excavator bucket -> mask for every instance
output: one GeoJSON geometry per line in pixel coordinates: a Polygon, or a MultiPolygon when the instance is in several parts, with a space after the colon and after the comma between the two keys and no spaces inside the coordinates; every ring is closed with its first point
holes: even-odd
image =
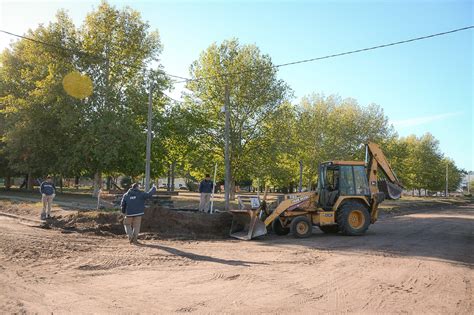
{"type": "Polygon", "coordinates": [[[403,188],[393,183],[391,183],[385,180],[379,180],[378,183],[379,191],[383,192],[385,195],[386,199],[390,199],[395,200],[400,198],[402,193],[403,188]]]}
{"type": "Polygon", "coordinates": [[[257,237],[262,236],[267,234],[267,230],[265,224],[259,219],[259,215],[260,209],[254,209],[250,210],[231,210],[232,216],[233,214],[233,219],[230,232],[230,236],[238,239],[245,240],[250,240],[257,237]]]}

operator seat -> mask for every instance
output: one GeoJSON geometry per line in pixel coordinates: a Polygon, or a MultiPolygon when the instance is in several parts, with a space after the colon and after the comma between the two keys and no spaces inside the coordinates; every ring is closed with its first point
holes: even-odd
{"type": "Polygon", "coordinates": [[[334,204],[336,200],[339,193],[339,191],[337,190],[332,190],[331,187],[326,187],[321,190],[319,197],[319,203],[322,208],[327,211],[332,209],[332,207],[334,204]]]}

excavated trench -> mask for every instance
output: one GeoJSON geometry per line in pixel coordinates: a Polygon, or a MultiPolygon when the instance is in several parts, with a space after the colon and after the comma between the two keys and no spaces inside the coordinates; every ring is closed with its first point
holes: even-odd
{"type": "MultiPolygon", "coordinates": [[[[146,209],[142,220],[141,231],[147,237],[179,238],[182,239],[220,239],[229,237],[229,232],[232,220],[232,215],[226,212],[210,214],[198,212],[173,210],[157,205],[153,205],[146,209]]],[[[81,211],[76,214],[54,217],[45,224],[45,228],[53,227],[61,229],[65,232],[90,232],[101,235],[121,235],[125,234],[123,224],[123,215],[118,212],[81,211]]]]}

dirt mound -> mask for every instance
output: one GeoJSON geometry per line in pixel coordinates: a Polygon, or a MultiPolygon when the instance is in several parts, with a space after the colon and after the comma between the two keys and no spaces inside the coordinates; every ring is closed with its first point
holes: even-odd
{"type": "MultiPolygon", "coordinates": [[[[209,239],[224,238],[228,237],[232,219],[231,215],[227,213],[223,213],[209,214],[185,211],[178,211],[165,209],[157,206],[154,206],[145,210],[145,214],[142,221],[141,232],[147,233],[149,237],[179,238],[186,239],[209,239]]],[[[117,212],[83,211],[76,214],[54,217],[45,227],[51,226],[63,229],[65,231],[91,232],[101,235],[107,234],[120,235],[125,234],[123,224],[123,215],[117,212]]]]}
{"type": "Polygon", "coordinates": [[[106,234],[120,235],[125,234],[124,229],[122,224],[123,220],[122,215],[116,212],[81,211],[74,214],[53,217],[46,223],[45,227],[47,228],[51,226],[59,228],[65,231],[92,232],[99,235],[106,234]]]}
{"type": "Polygon", "coordinates": [[[156,206],[146,209],[143,219],[141,231],[144,232],[158,233],[160,235],[165,236],[191,238],[224,238],[228,237],[232,220],[232,215],[228,213],[222,213],[208,214],[199,212],[179,211],[165,209],[156,206]]]}

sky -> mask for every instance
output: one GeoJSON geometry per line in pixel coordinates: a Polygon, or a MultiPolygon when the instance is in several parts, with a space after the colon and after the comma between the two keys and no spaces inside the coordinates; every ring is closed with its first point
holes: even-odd
{"type": "MultiPolygon", "coordinates": [[[[160,60],[168,74],[189,77],[189,65],[211,44],[235,37],[243,44],[255,44],[277,64],[317,57],[419,37],[474,25],[474,1],[412,0],[382,1],[164,1],[108,1],[119,8],[128,6],[140,12],[143,19],[149,22],[152,30],[158,30],[164,49],[160,60]]],[[[380,105],[400,136],[421,135],[430,131],[440,142],[441,151],[456,162],[457,166],[466,170],[474,170],[473,142],[473,96],[474,78],[473,55],[474,29],[425,40],[361,53],[281,68],[277,75],[293,88],[296,104],[303,97],[313,93],[332,94],[356,99],[363,106],[373,103],[380,105]]],[[[87,15],[100,1],[20,1],[0,0],[0,29],[23,35],[28,29],[53,20],[58,9],[66,9],[78,27],[87,15]]],[[[0,50],[5,49],[14,38],[0,32],[0,50]]],[[[178,99],[183,87],[178,84],[170,95],[178,99]]]]}

